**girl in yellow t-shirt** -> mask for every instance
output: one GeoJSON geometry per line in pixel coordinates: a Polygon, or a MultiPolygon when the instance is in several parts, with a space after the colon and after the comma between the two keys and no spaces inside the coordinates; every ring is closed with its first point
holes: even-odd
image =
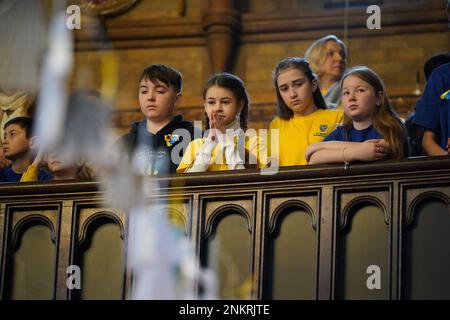
{"type": "Polygon", "coordinates": [[[278,166],[291,166],[308,164],[305,158],[306,147],[311,144],[322,141],[343,119],[343,112],[339,110],[332,110],[327,108],[319,87],[317,79],[306,60],[298,57],[290,57],[279,62],[273,72],[273,76],[277,97],[277,107],[278,115],[269,125],[269,142],[272,166],[278,161],[278,166]]]}
{"type": "Polygon", "coordinates": [[[267,158],[266,145],[256,134],[254,130],[247,130],[247,121],[249,105],[249,98],[243,81],[236,76],[229,73],[217,73],[208,80],[203,91],[203,95],[206,118],[206,130],[204,138],[194,140],[190,142],[177,169],[177,173],[231,170],[242,169],[253,167],[258,167],[262,168],[267,166],[267,158]]]}

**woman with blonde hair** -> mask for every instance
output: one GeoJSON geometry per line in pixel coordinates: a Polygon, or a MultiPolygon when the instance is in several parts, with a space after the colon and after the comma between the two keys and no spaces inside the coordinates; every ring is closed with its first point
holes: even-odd
{"type": "Polygon", "coordinates": [[[320,88],[328,107],[334,109],[340,105],[341,98],[340,81],[347,66],[347,48],[343,41],[334,35],[327,35],[315,41],[306,51],[305,56],[314,72],[318,76],[320,84],[320,88]]]}

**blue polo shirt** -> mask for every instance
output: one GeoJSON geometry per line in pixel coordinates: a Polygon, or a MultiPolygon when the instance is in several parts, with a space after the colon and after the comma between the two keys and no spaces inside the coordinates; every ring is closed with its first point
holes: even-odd
{"type": "Polygon", "coordinates": [[[450,114],[449,110],[450,106],[450,100],[439,98],[443,93],[450,89],[450,63],[447,63],[436,68],[432,73],[426,84],[423,94],[416,106],[415,118],[414,118],[413,123],[432,131],[437,135],[439,144],[442,149],[446,148],[448,138],[450,138],[450,114]]]}
{"type": "Polygon", "coordinates": [[[379,139],[383,139],[379,132],[371,125],[367,128],[362,130],[358,130],[352,127],[347,133],[347,139],[345,139],[345,126],[339,126],[326,137],[323,141],[336,141],[359,142],[363,142],[367,140],[379,139]]]}
{"type": "MultiPolygon", "coordinates": [[[[0,183],[16,183],[20,182],[22,175],[15,172],[9,167],[6,168],[0,171],[0,183]]],[[[52,179],[53,178],[51,174],[44,170],[40,169],[39,172],[38,177],[38,181],[47,181],[52,179]]]]}

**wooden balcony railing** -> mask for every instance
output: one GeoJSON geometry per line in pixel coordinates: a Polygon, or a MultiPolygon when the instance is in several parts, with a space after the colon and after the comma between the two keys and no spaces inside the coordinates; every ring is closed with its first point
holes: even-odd
{"type": "MultiPolygon", "coordinates": [[[[262,175],[257,171],[194,174],[158,178],[165,186],[155,200],[171,208],[166,212],[182,221],[186,235],[193,241],[202,264],[210,267],[212,256],[219,280],[219,290],[221,298],[285,299],[450,299],[450,157],[431,157],[353,165],[345,171],[342,165],[325,165],[282,168],[277,175],[262,175]]],[[[131,288],[130,273],[126,266],[127,214],[123,210],[106,206],[97,182],[0,184],[0,299],[125,299],[131,288]],[[66,284],[69,265],[79,265],[82,275],[82,290],[69,290],[66,284]]]]}

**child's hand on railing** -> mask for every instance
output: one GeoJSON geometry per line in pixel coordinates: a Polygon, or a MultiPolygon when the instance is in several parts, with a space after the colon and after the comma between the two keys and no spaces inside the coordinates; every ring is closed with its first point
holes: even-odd
{"type": "Polygon", "coordinates": [[[358,145],[353,148],[350,148],[349,153],[350,153],[349,157],[356,160],[365,161],[374,161],[381,160],[389,158],[390,151],[390,147],[384,139],[379,139],[375,140],[367,140],[358,145]]]}

